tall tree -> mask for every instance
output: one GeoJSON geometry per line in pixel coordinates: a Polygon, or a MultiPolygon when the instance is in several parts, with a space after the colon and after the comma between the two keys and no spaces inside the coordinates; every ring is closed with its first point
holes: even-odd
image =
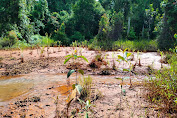
{"type": "Polygon", "coordinates": [[[1,1],[0,6],[0,38],[3,34],[4,36],[6,32],[12,30],[17,29],[17,28],[16,24],[17,25],[19,20],[17,16],[18,16],[19,6],[19,0],[1,0],[0,3],[1,1]]]}
{"type": "Polygon", "coordinates": [[[74,14],[73,19],[74,26],[75,30],[80,32],[83,36],[85,36],[86,39],[90,39],[97,34],[99,26],[99,21],[101,17],[101,16],[104,12],[104,10],[99,2],[97,2],[94,0],[79,0],[76,4],[73,9],[74,14]]]}
{"type": "Polygon", "coordinates": [[[115,41],[121,38],[122,38],[123,24],[123,16],[124,16],[122,12],[118,12],[117,14],[115,11],[112,17],[111,22],[112,25],[111,26],[112,28],[110,33],[109,34],[109,38],[115,41]]]}
{"type": "Polygon", "coordinates": [[[162,2],[162,6],[164,13],[163,17],[163,21],[162,30],[158,39],[159,48],[162,50],[168,50],[170,48],[175,47],[173,46],[177,45],[177,41],[175,40],[174,35],[177,31],[177,25],[176,21],[177,17],[177,2],[174,0],[168,0],[170,1],[163,0],[162,2]]]}

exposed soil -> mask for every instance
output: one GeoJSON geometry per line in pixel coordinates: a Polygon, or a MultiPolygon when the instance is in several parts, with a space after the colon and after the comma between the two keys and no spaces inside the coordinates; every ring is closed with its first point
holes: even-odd
{"type": "MultiPolygon", "coordinates": [[[[64,112],[66,109],[66,100],[68,95],[71,88],[67,86],[66,73],[73,67],[72,59],[68,64],[64,65],[65,56],[74,52],[74,49],[70,47],[63,47],[59,49],[57,48],[50,48],[50,53],[48,58],[46,50],[43,55],[45,56],[41,57],[39,51],[35,50],[25,50],[23,54],[24,56],[24,63],[21,63],[20,54],[20,50],[12,51],[6,51],[2,50],[0,51],[1,59],[1,64],[0,68],[1,80],[11,79],[3,76],[17,75],[21,75],[23,76],[11,77],[16,79],[23,78],[30,81],[32,85],[27,89],[28,91],[17,97],[16,96],[10,100],[0,101],[0,117],[19,118],[53,118],[59,115],[64,117],[64,112]],[[57,104],[56,103],[57,95],[58,97],[57,104]]],[[[120,69],[118,68],[127,68],[128,65],[116,61],[118,54],[122,55],[121,52],[116,52],[115,57],[116,58],[112,58],[112,52],[102,52],[102,56],[104,59],[104,63],[99,63],[99,68],[95,66],[90,66],[94,59],[96,55],[100,54],[99,52],[91,51],[83,48],[78,51],[79,55],[83,55],[88,59],[89,63],[87,63],[80,59],[78,62],[79,68],[83,69],[86,76],[90,74],[93,79],[93,88],[96,92],[95,91],[95,95],[100,95],[91,103],[96,105],[96,107],[93,107],[93,113],[88,115],[95,118],[112,118],[145,117],[156,117],[160,116],[163,117],[163,115],[156,106],[151,104],[143,98],[143,93],[145,93],[142,84],[145,78],[149,77],[145,76],[150,74],[151,69],[161,69],[161,63],[159,62],[161,58],[158,54],[154,52],[142,53],[138,57],[135,52],[131,62],[135,67],[132,74],[128,74],[120,69]],[[129,80],[125,80],[123,84],[120,79],[115,78],[122,78],[128,76],[132,79],[132,85],[131,89],[129,80]],[[122,85],[124,90],[123,96],[121,93],[120,85],[122,85]],[[140,58],[141,64],[139,64],[139,60],[137,59],[140,58]],[[113,63],[117,66],[113,68],[113,63]],[[136,61],[137,63],[135,66],[136,61]]],[[[80,108],[78,101],[73,101],[69,110],[70,114],[75,112],[75,108],[80,108]]],[[[70,78],[71,83],[75,83],[75,75],[73,74],[70,78]]],[[[78,113],[74,117],[79,117],[78,113]]],[[[169,66],[164,64],[163,66],[169,66]]],[[[82,113],[81,116],[85,116],[82,113]]]]}
{"type": "MultiPolygon", "coordinates": [[[[33,72],[42,73],[67,73],[69,69],[73,67],[72,59],[68,64],[64,65],[64,63],[63,65],[65,58],[66,55],[74,53],[75,48],[69,47],[61,47],[60,49],[56,47],[51,47],[49,50],[49,57],[47,51],[47,47],[41,57],[40,51],[39,49],[27,50],[26,49],[23,53],[24,59],[24,63],[21,63],[21,53],[19,50],[13,51],[7,51],[1,50],[0,53],[1,62],[0,63],[0,75],[3,76],[26,74],[33,72]]],[[[122,70],[118,69],[121,68],[128,68],[128,65],[125,63],[116,61],[117,59],[117,55],[122,55],[122,53],[120,52],[104,52],[90,51],[85,48],[77,48],[78,50],[78,55],[82,55],[86,57],[88,59],[89,63],[84,62],[82,59],[78,60],[79,66],[85,73],[95,75],[117,75],[124,74],[122,70]],[[102,62],[92,62],[92,60],[94,60],[96,55],[100,55],[100,54],[104,61],[102,62]],[[116,67],[114,69],[113,63],[114,63],[116,67]],[[115,53],[113,58],[112,54],[115,53]]],[[[161,57],[155,52],[140,53],[138,57],[136,52],[134,52],[133,55],[131,63],[134,65],[134,73],[140,75],[150,74],[149,73],[149,67],[153,68],[154,69],[160,69],[161,65],[160,61],[161,57]],[[139,57],[140,59],[140,64],[139,61],[139,57]]],[[[165,67],[168,64],[164,64],[165,67]]]]}

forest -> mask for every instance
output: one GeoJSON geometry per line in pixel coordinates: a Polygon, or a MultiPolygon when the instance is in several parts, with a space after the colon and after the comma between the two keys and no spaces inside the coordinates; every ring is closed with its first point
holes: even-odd
{"type": "Polygon", "coordinates": [[[14,118],[18,117],[23,118],[103,118],[135,118],[139,117],[148,118],[177,118],[177,0],[0,0],[0,117],[5,118],[14,118]]]}
{"type": "Polygon", "coordinates": [[[1,48],[12,47],[18,40],[23,41],[31,45],[35,44],[38,39],[42,36],[46,36],[47,33],[54,42],[60,42],[64,46],[69,46],[75,41],[79,44],[84,44],[93,49],[101,48],[103,50],[112,50],[129,48],[132,50],[144,50],[148,51],[167,50],[170,48],[174,48],[176,44],[176,39],[177,25],[176,21],[177,17],[177,9],[176,0],[107,0],[101,0],[97,1],[93,0],[29,0],[31,1],[23,0],[16,0],[12,1],[8,0],[1,0],[0,13],[1,17],[0,18],[0,44],[1,48]]]}

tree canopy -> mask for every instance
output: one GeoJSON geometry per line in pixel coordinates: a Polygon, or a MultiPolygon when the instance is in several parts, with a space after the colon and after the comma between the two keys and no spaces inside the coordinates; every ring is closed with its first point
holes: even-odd
{"type": "Polygon", "coordinates": [[[107,40],[116,41],[121,39],[134,40],[146,39],[147,40],[153,40],[158,39],[159,43],[159,47],[162,49],[167,49],[174,46],[176,42],[174,38],[174,34],[177,33],[177,1],[175,0],[12,0],[1,0],[0,9],[0,35],[1,39],[9,34],[10,31],[15,31],[15,32],[19,40],[25,39],[28,42],[34,34],[38,34],[44,36],[46,33],[51,34],[52,38],[57,41],[59,40],[63,42],[64,45],[68,45],[72,42],[76,40],[78,41],[89,40],[99,37],[99,39],[100,40],[105,40],[100,37],[101,30],[103,26],[107,33],[106,34],[107,40]],[[171,40],[172,45],[166,46],[164,42],[168,41],[166,40],[171,40]],[[65,29],[61,31],[61,27],[65,29]],[[104,25],[103,21],[106,23],[104,25]]]}

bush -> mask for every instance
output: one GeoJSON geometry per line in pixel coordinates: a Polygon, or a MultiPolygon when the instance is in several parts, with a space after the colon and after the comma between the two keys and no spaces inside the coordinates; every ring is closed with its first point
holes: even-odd
{"type": "Polygon", "coordinates": [[[133,40],[137,39],[136,34],[136,33],[133,28],[132,26],[129,33],[129,34],[127,38],[127,39],[132,40],[133,40]]]}
{"type": "Polygon", "coordinates": [[[25,48],[26,49],[31,46],[30,44],[25,41],[27,40],[21,40],[23,41],[19,40],[17,42],[13,47],[14,48],[19,48],[22,52],[25,48]]]}
{"type": "Polygon", "coordinates": [[[71,41],[64,32],[63,32],[57,30],[53,36],[54,40],[57,41],[61,41],[62,43],[62,45],[64,45],[68,46],[71,42],[71,41]]]}
{"type": "Polygon", "coordinates": [[[74,34],[69,38],[73,41],[78,41],[79,42],[84,41],[85,38],[80,32],[76,31],[78,32],[74,32],[74,34]]]}
{"type": "Polygon", "coordinates": [[[31,44],[33,46],[37,45],[40,46],[52,46],[54,44],[54,40],[50,38],[50,35],[49,37],[47,33],[46,36],[42,36],[37,34],[38,35],[35,35],[31,36],[30,41],[29,39],[29,44],[31,44]]]}
{"type": "Polygon", "coordinates": [[[38,35],[32,35],[29,41],[30,44],[32,45],[36,45],[40,43],[43,37],[42,36],[37,34],[38,35]]]}
{"type": "Polygon", "coordinates": [[[14,40],[18,39],[17,38],[16,32],[12,30],[11,32],[10,30],[8,37],[10,38],[8,39],[14,40]]]}
{"type": "Polygon", "coordinates": [[[99,42],[96,36],[93,40],[92,38],[92,42],[88,45],[88,49],[91,50],[106,50],[109,51],[107,50],[112,50],[113,45],[113,41],[105,40],[99,40],[99,42]]]}
{"type": "Polygon", "coordinates": [[[0,44],[2,48],[7,47],[12,47],[17,41],[17,37],[16,32],[12,30],[13,31],[8,32],[8,36],[5,37],[0,40],[0,44]]]}
{"type": "Polygon", "coordinates": [[[164,111],[168,113],[172,113],[177,112],[177,83],[176,85],[177,79],[177,57],[176,59],[177,54],[174,53],[170,60],[167,62],[170,64],[170,68],[166,68],[162,70],[159,70],[157,74],[156,72],[156,78],[154,79],[149,80],[145,85],[148,91],[147,97],[150,101],[155,103],[161,107],[159,108],[163,108],[164,111]]]}
{"type": "Polygon", "coordinates": [[[41,46],[49,46],[49,47],[53,45],[54,44],[54,40],[52,40],[46,33],[46,36],[43,36],[41,42],[41,46]]]}
{"type": "Polygon", "coordinates": [[[98,41],[96,37],[95,38],[91,40],[89,45],[88,46],[89,49],[92,50],[96,50],[100,49],[103,50],[116,50],[121,49],[123,50],[127,48],[130,50],[135,51],[157,51],[158,49],[158,45],[156,40],[133,40],[135,41],[126,40],[110,41],[98,41]]]}
{"type": "Polygon", "coordinates": [[[5,37],[0,40],[0,44],[1,48],[7,47],[10,46],[10,39],[7,37],[5,37]]]}

